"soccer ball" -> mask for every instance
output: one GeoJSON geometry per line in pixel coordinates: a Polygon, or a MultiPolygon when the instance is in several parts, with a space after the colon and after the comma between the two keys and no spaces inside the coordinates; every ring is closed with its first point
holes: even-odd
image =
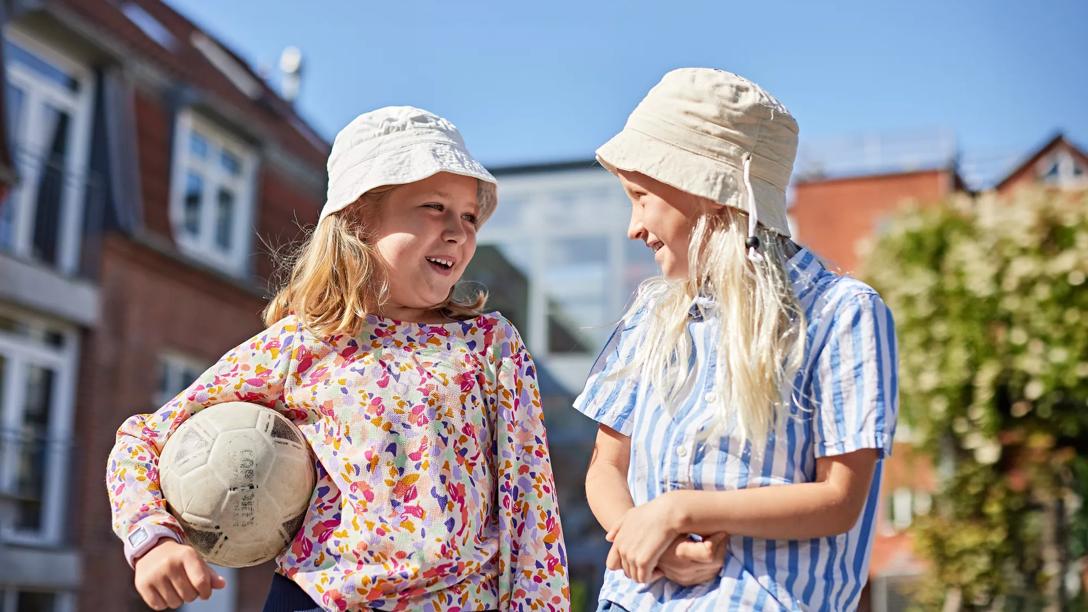
{"type": "Polygon", "coordinates": [[[303,522],[315,484],[313,460],[302,433],[286,418],[272,409],[246,402],[230,402],[207,407],[186,420],[167,441],[159,461],[160,482],[163,494],[173,515],[180,521],[190,544],[209,562],[228,567],[244,567],[259,564],[275,557],[290,543],[303,522]]]}

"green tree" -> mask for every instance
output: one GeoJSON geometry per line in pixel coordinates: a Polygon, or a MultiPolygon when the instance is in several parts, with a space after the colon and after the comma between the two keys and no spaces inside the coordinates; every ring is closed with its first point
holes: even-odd
{"type": "Polygon", "coordinates": [[[1024,190],[1010,196],[958,196],[934,206],[911,208],[887,225],[890,229],[873,242],[863,274],[882,294],[895,315],[900,346],[901,421],[910,427],[915,442],[933,455],[942,481],[931,513],[917,522],[915,543],[933,570],[917,595],[925,608],[994,609],[1074,609],[1085,605],[1083,587],[1069,591],[1063,579],[1088,552],[1088,514],[1083,503],[1088,492],[1088,238],[1088,193],[1024,190]]]}

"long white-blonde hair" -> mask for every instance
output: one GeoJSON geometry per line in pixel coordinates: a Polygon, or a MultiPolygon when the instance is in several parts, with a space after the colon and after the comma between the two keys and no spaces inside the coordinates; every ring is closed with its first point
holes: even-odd
{"type": "Polygon", "coordinates": [[[625,324],[639,319],[639,338],[632,362],[623,369],[623,375],[636,374],[650,383],[667,410],[676,410],[694,373],[689,366],[693,348],[687,329],[689,311],[696,296],[711,298],[719,319],[714,387],[717,391],[717,421],[707,434],[724,432],[735,425],[756,452],[788,406],[789,395],[782,390],[792,387],[793,378],[802,363],[807,326],[799,303],[792,290],[785,266],[788,239],[759,225],[758,231],[764,261],[751,262],[746,255],[747,214],[727,206],[715,206],[712,211],[701,214],[694,224],[688,250],[688,276],[683,279],[651,278],[643,283],[624,317],[625,324]]]}
{"type": "MultiPolygon", "coordinates": [[[[271,325],[289,314],[295,314],[303,326],[322,337],[339,334],[358,335],[365,325],[367,314],[380,314],[382,307],[389,299],[389,270],[370,237],[370,220],[396,186],[385,186],[370,190],[349,206],[322,219],[298,248],[286,256],[273,256],[278,266],[279,288],[263,312],[265,325],[271,325]]],[[[457,295],[456,286],[443,302],[432,307],[430,311],[452,320],[471,318],[480,314],[487,300],[487,291],[478,290],[466,296],[457,295]]]]}

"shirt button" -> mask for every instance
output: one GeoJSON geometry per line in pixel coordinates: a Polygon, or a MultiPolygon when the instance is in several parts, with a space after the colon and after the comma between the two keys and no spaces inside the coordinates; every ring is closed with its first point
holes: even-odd
{"type": "Polygon", "coordinates": [[[705,394],[704,397],[705,402],[712,404],[717,403],[718,399],[717,393],[710,391],[705,394]]]}
{"type": "Polygon", "coordinates": [[[677,451],[678,456],[682,457],[682,458],[687,456],[688,451],[687,451],[686,447],[679,447],[677,451]]]}

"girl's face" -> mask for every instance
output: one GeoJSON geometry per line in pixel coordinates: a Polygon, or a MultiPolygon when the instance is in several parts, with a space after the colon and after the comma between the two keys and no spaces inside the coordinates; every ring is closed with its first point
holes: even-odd
{"type": "Polygon", "coordinates": [[[382,315],[399,320],[418,321],[427,319],[430,309],[446,300],[452,288],[461,277],[476,248],[477,217],[479,213],[477,194],[477,179],[448,173],[440,173],[423,180],[394,188],[379,204],[372,222],[370,236],[376,248],[388,266],[389,302],[383,306],[382,315]]]}
{"type": "Polygon", "coordinates": [[[643,241],[654,253],[654,258],[665,277],[672,279],[683,279],[688,277],[688,248],[693,227],[700,215],[710,212],[713,205],[707,200],[683,191],[640,173],[619,170],[619,178],[632,205],[628,234],[629,239],[643,241]]]}

